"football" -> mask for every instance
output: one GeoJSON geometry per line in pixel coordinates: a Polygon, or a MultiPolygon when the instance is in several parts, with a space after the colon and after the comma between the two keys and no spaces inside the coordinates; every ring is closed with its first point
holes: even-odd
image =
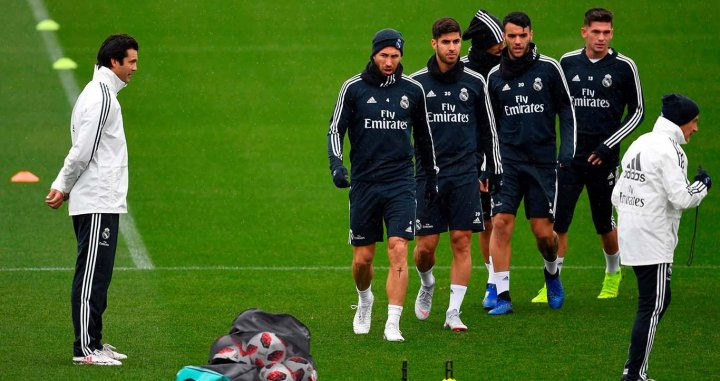
{"type": "Polygon", "coordinates": [[[281,363],[274,363],[266,366],[260,369],[259,376],[258,380],[267,381],[293,381],[292,375],[290,371],[286,366],[281,363]]]}
{"type": "Polygon", "coordinates": [[[245,346],[242,342],[234,340],[231,336],[227,335],[217,339],[211,348],[211,353],[210,364],[237,363],[243,363],[250,364],[250,359],[245,354],[243,347],[245,346]]]}
{"type": "Polygon", "coordinates": [[[276,363],[281,362],[286,358],[286,347],[284,341],[272,332],[261,332],[252,337],[248,342],[245,350],[245,354],[250,359],[251,363],[260,368],[276,363]]]}
{"type": "Polygon", "coordinates": [[[308,360],[302,357],[298,356],[293,356],[286,359],[283,363],[291,372],[293,381],[317,381],[317,373],[312,363],[308,360]]]}

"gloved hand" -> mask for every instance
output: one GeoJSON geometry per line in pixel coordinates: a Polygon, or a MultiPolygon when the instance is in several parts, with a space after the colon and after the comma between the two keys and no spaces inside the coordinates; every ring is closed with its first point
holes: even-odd
{"type": "Polygon", "coordinates": [[[331,174],[334,183],[337,188],[346,188],[350,186],[350,182],[348,178],[348,170],[343,166],[341,165],[332,170],[331,174]]]}
{"type": "Polygon", "coordinates": [[[705,184],[708,190],[711,188],[712,183],[711,178],[708,174],[706,170],[701,166],[698,166],[697,174],[696,175],[694,179],[695,181],[699,181],[705,184]]]}
{"type": "Polygon", "coordinates": [[[587,161],[594,165],[599,165],[605,162],[609,162],[612,158],[613,150],[603,143],[601,143],[591,152],[590,156],[587,161]]]}
{"type": "Polygon", "coordinates": [[[427,207],[431,206],[436,200],[438,196],[438,190],[437,179],[436,175],[432,175],[427,177],[425,184],[425,189],[424,200],[427,207]]]}
{"type": "Polygon", "coordinates": [[[483,170],[479,172],[479,181],[483,182],[489,179],[491,175],[491,173],[483,170]]]}
{"type": "Polygon", "coordinates": [[[503,181],[502,180],[502,174],[490,174],[488,179],[489,181],[489,193],[491,194],[495,194],[499,192],[502,186],[503,181]]]}

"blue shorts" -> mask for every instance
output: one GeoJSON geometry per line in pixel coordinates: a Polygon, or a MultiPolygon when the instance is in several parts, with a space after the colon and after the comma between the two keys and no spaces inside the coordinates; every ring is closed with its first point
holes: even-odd
{"type": "Polygon", "coordinates": [[[618,176],[618,168],[614,165],[607,166],[578,165],[574,163],[567,168],[560,169],[558,173],[558,199],[554,231],[561,233],[568,232],[573,217],[576,204],[584,187],[586,187],[594,226],[598,234],[605,234],[615,229],[615,222],[613,218],[613,209],[611,201],[612,192],[618,176]]]}
{"type": "Polygon", "coordinates": [[[481,192],[480,196],[481,200],[481,206],[483,218],[484,222],[491,219],[491,196],[489,192],[481,192]]]}
{"type": "Polygon", "coordinates": [[[525,214],[526,218],[548,218],[554,222],[557,182],[557,171],[555,165],[550,164],[544,165],[513,162],[503,162],[502,184],[499,191],[492,195],[492,214],[505,213],[516,215],[520,202],[524,201],[525,214]]]}
{"type": "Polygon", "coordinates": [[[404,179],[389,183],[377,183],[353,181],[349,192],[350,206],[350,222],[349,243],[354,246],[365,246],[383,241],[383,222],[385,223],[388,237],[400,237],[410,240],[414,240],[415,214],[416,203],[415,198],[415,188],[413,179],[404,179]]]}
{"type": "MultiPolygon", "coordinates": [[[[480,198],[479,184],[476,175],[459,178],[440,179],[438,184],[439,194],[434,203],[429,207],[425,204],[424,197],[418,197],[417,206],[416,235],[432,235],[454,230],[469,230],[473,232],[484,231],[484,226],[480,198]]],[[[425,179],[417,179],[416,194],[424,196],[425,184],[425,179]]]]}

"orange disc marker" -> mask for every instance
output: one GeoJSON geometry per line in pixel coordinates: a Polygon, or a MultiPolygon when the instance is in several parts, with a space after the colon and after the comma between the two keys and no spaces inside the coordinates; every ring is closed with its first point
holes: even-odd
{"type": "Polygon", "coordinates": [[[12,176],[11,181],[11,182],[16,183],[30,183],[39,182],[39,178],[34,174],[28,171],[21,171],[12,176]]]}

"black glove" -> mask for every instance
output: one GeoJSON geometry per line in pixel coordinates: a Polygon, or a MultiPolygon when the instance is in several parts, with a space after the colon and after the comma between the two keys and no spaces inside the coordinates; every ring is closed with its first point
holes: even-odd
{"type": "Polygon", "coordinates": [[[428,176],[425,185],[425,189],[424,200],[427,207],[431,206],[436,200],[438,195],[438,190],[437,179],[436,175],[428,176]]]}
{"type": "Polygon", "coordinates": [[[594,154],[599,157],[602,162],[608,162],[613,156],[613,150],[603,143],[600,143],[592,152],[592,154],[594,154]]]}
{"type": "Polygon", "coordinates": [[[701,166],[698,166],[697,174],[696,175],[694,179],[696,181],[703,182],[701,183],[705,184],[708,190],[711,188],[712,183],[711,178],[708,174],[706,170],[701,166]]]}
{"type": "Polygon", "coordinates": [[[350,183],[348,177],[348,170],[343,166],[341,165],[332,170],[331,174],[334,183],[337,188],[346,188],[350,186],[350,183]]]}
{"type": "Polygon", "coordinates": [[[489,193],[491,194],[495,194],[499,192],[502,186],[503,181],[502,180],[502,174],[490,174],[488,179],[488,183],[489,193]]]}

